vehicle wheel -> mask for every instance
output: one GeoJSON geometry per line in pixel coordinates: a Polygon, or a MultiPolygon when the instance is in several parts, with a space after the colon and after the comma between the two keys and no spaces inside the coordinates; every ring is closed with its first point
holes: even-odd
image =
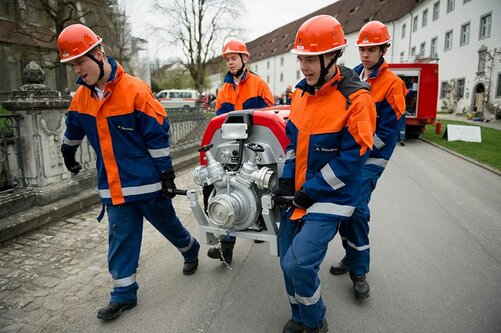
{"type": "Polygon", "coordinates": [[[409,139],[418,139],[424,127],[422,126],[409,126],[409,124],[406,128],[406,138],[409,139]]]}

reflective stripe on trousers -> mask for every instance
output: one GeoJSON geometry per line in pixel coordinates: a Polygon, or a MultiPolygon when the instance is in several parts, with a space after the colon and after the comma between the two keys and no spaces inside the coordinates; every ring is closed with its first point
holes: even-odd
{"type": "Polygon", "coordinates": [[[107,205],[109,225],[108,267],[114,281],[114,287],[111,293],[111,301],[117,303],[128,303],[136,301],[138,285],[135,279],[139,258],[143,228],[144,217],[166,238],[178,249],[186,262],[194,262],[198,257],[199,244],[183,226],[177,217],[170,198],[158,198],[119,205],[107,205]]]}

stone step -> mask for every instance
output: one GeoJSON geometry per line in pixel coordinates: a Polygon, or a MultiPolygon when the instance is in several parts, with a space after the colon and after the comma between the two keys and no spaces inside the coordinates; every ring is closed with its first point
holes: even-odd
{"type": "Polygon", "coordinates": [[[97,189],[85,191],[64,199],[52,203],[44,206],[36,206],[21,212],[16,213],[0,219],[0,243],[6,240],[19,235],[23,233],[37,228],[80,210],[91,205],[98,203],[100,201],[97,189]]]}
{"type": "Polygon", "coordinates": [[[173,158],[174,170],[178,171],[187,167],[196,167],[199,163],[200,154],[196,151],[182,156],[176,157],[173,158]]]}

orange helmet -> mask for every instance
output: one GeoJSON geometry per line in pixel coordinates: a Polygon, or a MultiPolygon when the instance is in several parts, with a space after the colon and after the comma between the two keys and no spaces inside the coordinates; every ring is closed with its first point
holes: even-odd
{"type": "Polygon", "coordinates": [[[291,53],[299,55],[319,55],[343,49],[348,45],[348,43],[341,25],[335,18],[329,15],[319,15],[311,18],[304,22],[300,27],[297,32],[291,53]]]}
{"type": "Polygon", "coordinates": [[[250,55],[245,44],[239,40],[235,39],[232,39],[227,42],[224,46],[222,51],[222,55],[223,57],[228,54],[231,53],[245,54],[250,57],[250,55]]]}
{"type": "Polygon", "coordinates": [[[57,42],[59,54],[62,64],[84,55],[97,46],[102,43],[102,39],[98,36],[89,28],[81,24],[74,24],[65,28],[58,37],[57,42]]]}
{"type": "Polygon", "coordinates": [[[358,39],[356,45],[359,46],[373,46],[386,44],[390,42],[391,38],[387,28],[384,24],[379,21],[370,21],[363,26],[360,31],[358,39]]]}

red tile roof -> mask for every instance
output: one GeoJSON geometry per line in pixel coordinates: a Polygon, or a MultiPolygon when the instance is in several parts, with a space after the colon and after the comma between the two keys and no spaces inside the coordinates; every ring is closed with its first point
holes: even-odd
{"type": "Polygon", "coordinates": [[[342,25],[346,35],[359,30],[367,22],[373,20],[378,20],[382,22],[390,22],[399,19],[411,11],[421,0],[340,0],[281,27],[248,43],[247,46],[252,57],[250,61],[255,61],[290,51],[297,31],[302,23],[311,17],[322,14],[333,15],[342,25]]]}

